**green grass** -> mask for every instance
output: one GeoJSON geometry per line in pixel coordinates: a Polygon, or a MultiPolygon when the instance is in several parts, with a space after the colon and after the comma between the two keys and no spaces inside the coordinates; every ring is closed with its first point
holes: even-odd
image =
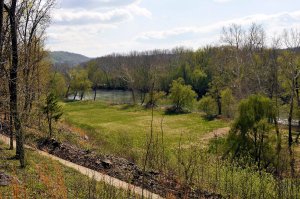
{"type": "MultiPolygon", "coordinates": [[[[93,146],[96,150],[106,153],[115,153],[126,156],[129,152],[131,155],[140,156],[139,152],[145,149],[146,140],[150,133],[151,115],[151,110],[146,110],[140,106],[118,105],[112,105],[99,101],[84,101],[82,102],[71,102],[63,104],[64,114],[65,121],[71,125],[83,129],[90,138],[93,146]]],[[[202,118],[199,113],[194,113],[175,115],[165,115],[164,111],[160,109],[156,109],[154,112],[154,123],[153,127],[155,136],[161,136],[161,122],[163,119],[164,142],[167,150],[170,151],[176,148],[181,140],[183,144],[200,143],[203,135],[216,129],[229,126],[229,123],[221,120],[208,121],[202,118]]]]}
{"type": "Polygon", "coordinates": [[[10,175],[15,179],[11,185],[7,186],[0,186],[0,198],[33,198],[37,199],[48,198],[55,198],[59,199],[68,198],[72,199],[75,198],[81,199],[90,198],[101,198],[105,199],[118,198],[127,198],[129,193],[123,190],[117,189],[107,184],[101,182],[97,182],[85,176],[70,168],[64,166],[57,162],[42,156],[31,150],[26,150],[26,159],[27,165],[25,169],[21,169],[17,160],[11,160],[16,151],[9,151],[6,146],[0,143],[0,171],[10,175]],[[20,181],[18,184],[16,180],[20,181]]]}

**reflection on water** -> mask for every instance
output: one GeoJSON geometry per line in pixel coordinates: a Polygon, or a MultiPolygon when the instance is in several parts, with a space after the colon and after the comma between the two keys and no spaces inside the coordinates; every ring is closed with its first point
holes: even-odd
{"type": "MultiPolygon", "coordinates": [[[[99,100],[109,102],[115,104],[129,104],[133,102],[132,97],[132,93],[131,91],[117,90],[110,90],[99,89],[97,92],[96,100],[99,100]]],[[[94,92],[92,91],[88,91],[90,92],[86,92],[83,98],[83,100],[93,100],[94,98],[94,92]]],[[[76,98],[76,100],[80,100],[80,94],[78,94],[76,98]]],[[[136,98],[137,102],[140,96],[137,93],[136,95],[136,98]]],[[[74,95],[70,95],[69,98],[71,101],[74,97],[74,95]]]]}

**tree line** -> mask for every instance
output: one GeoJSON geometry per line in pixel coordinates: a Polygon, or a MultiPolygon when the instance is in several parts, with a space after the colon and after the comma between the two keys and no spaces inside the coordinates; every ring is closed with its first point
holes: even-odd
{"type": "Polygon", "coordinates": [[[217,103],[217,114],[222,115],[222,91],[227,89],[227,93],[232,93],[233,97],[239,101],[253,94],[262,94],[272,99],[276,100],[277,103],[286,104],[291,107],[289,117],[293,117],[294,107],[294,102],[300,103],[299,99],[298,82],[298,67],[300,34],[298,30],[284,30],[282,34],[271,38],[267,37],[264,29],[261,25],[253,24],[249,27],[245,28],[239,25],[234,24],[228,27],[224,27],[220,37],[221,46],[208,46],[194,51],[190,49],[182,48],[176,48],[172,50],[157,50],[141,52],[133,52],[126,54],[114,54],[94,59],[75,68],[62,72],[55,73],[54,78],[58,88],[62,86],[66,89],[60,91],[59,95],[65,97],[73,93],[82,95],[89,89],[95,90],[100,88],[111,89],[124,89],[132,91],[133,101],[137,103],[136,94],[141,93],[141,101],[143,104],[146,94],[150,92],[154,82],[155,86],[154,90],[163,91],[168,94],[173,80],[182,78],[185,85],[190,85],[197,95],[198,100],[204,96],[211,96],[217,103]]]}

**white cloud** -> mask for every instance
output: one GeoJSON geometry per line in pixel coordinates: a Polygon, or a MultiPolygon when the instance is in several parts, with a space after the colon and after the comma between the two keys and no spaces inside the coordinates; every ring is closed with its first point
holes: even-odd
{"type": "Polygon", "coordinates": [[[167,30],[159,31],[154,31],[146,32],[141,34],[135,38],[139,41],[156,40],[163,40],[172,37],[183,35],[197,36],[209,33],[219,35],[222,27],[228,26],[234,23],[242,25],[249,25],[254,22],[261,24],[265,27],[268,33],[272,33],[281,32],[285,28],[289,28],[296,27],[300,28],[300,9],[299,11],[291,12],[290,13],[286,12],[268,15],[266,14],[258,14],[230,20],[225,21],[221,21],[210,25],[204,26],[197,26],[181,27],[167,30]]]}
{"type": "Polygon", "coordinates": [[[159,48],[172,48],[176,46],[184,46],[196,48],[215,42],[219,42],[220,33],[222,27],[227,26],[233,23],[240,24],[246,26],[254,22],[261,24],[265,27],[266,33],[271,37],[275,33],[280,33],[285,28],[300,27],[300,11],[290,12],[283,12],[272,14],[257,14],[229,20],[219,21],[208,25],[200,26],[195,25],[176,27],[170,28],[168,21],[160,21],[155,15],[151,21],[145,19],[152,19],[152,13],[147,9],[142,6],[141,0],[86,0],[91,3],[102,2],[105,6],[101,8],[97,7],[90,9],[83,7],[81,8],[73,6],[63,8],[55,10],[53,19],[54,23],[48,30],[48,35],[47,46],[52,50],[63,50],[81,53],[93,57],[116,52],[127,52],[133,50],[143,50],[159,48]],[[168,28],[155,30],[154,27],[161,27],[164,23],[168,24],[168,28]],[[142,15],[142,19],[137,18],[142,15]],[[162,22],[158,26],[155,24],[162,22]]]}
{"type": "Polygon", "coordinates": [[[55,24],[58,25],[68,25],[72,26],[77,25],[98,24],[112,24],[121,22],[129,19],[132,18],[132,14],[127,10],[123,9],[116,9],[102,13],[93,11],[81,10],[70,10],[60,9],[55,12],[53,19],[55,24]]]}
{"type": "Polygon", "coordinates": [[[127,5],[127,10],[132,13],[139,16],[144,16],[150,18],[152,17],[152,13],[148,10],[145,8],[140,7],[138,4],[132,4],[128,6],[127,5]]]}
{"type": "Polygon", "coordinates": [[[60,0],[60,5],[53,11],[52,18],[53,23],[47,31],[47,45],[50,50],[64,50],[73,52],[77,52],[91,56],[96,56],[104,53],[105,50],[120,48],[126,50],[126,47],[130,46],[135,42],[131,40],[126,40],[126,42],[114,41],[108,40],[104,33],[111,32],[121,26],[126,22],[133,21],[136,17],[141,16],[145,18],[152,18],[152,13],[148,10],[140,6],[142,0],[60,0]]]}
{"type": "Polygon", "coordinates": [[[90,9],[109,8],[113,8],[120,7],[135,3],[137,3],[141,0],[59,0],[58,2],[58,6],[62,8],[68,9],[81,8],[87,9],[92,10],[90,9]]]}
{"type": "Polygon", "coordinates": [[[56,9],[53,14],[53,19],[54,25],[67,25],[72,26],[76,25],[99,24],[114,24],[123,22],[132,19],[136,16],[142,16],[150,18],[152,14],[146,9],[139,6],[140,1],[134,0],[136,1],[128,1],[132,3],[130,3],[125,5],[121,4],[122,0],[90,0],[86,2],[108,3],[112,4],[114,3],[119,6],[109,8],[105,7],[94,7],[94,9],[87,9],[87,7],[71,7],[56,9]]]}

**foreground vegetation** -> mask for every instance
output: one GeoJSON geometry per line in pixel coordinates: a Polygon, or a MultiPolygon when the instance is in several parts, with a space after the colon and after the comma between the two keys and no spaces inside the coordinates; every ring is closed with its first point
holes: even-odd
{"type": "Polygon", "coordinates": [[[18,160],[12,159],[14,151],[7,150],[7,146],[0,142],[0,151],[1,149],[0,162],[1,167],[0,171],[5,173],[13,177],[11,185],[7,186],[0,186],[0,198],[57,198],[61,199],[66,198],[83,198],[81,199],[90,198],[108,199],[119,198],[125,198],[129,197],[138,198],[127,191],[120,190],[110,185],[98,182],[85,176],[74,170],[64,166],[57,162],[42,156],[31,150],[26,150],[27,157],[26,162],[27,166],[26,169],[21,169],[18,165],[18,160]]]}
{"type": "MultiPolygon", "coordinates": [[[[163,117],[163,125],[164,141],[166,153],[162,155],[161,152],[163,146],[154,146],[151,152],[154,157],[149,156],[148,169],[156,169],[162,172],[169,173],[176,176],[178,182],[187,185],[187,192],[191,187],[198,189],[220,194],[226,198],[298,198],[300,195],[300,183],[299,178],[279,177],[264,169],[258,168],[257,164],[248,160],[251,159],[250,153],[241,157],[238,161],[222,158],[227,145],[226,137],[219,137],[209,136],[210,142],[203,140],[213,130],[230,125],[229,121],[221,120],[209,120],[205,119],[205,115],[198,113],[167,115],[161,108],[157,108],[154,112],[154,129],[153,129],[155,140],[158,132],[159,139],[161,139],[161,118],[163,117]]],[[[106,103],[98,101],[83,101],[81,102],[69,102],[62,105],[65,112],[65,120],[69,125],[73,125],[78,128],[73,128],[75,134],[81,132],[81,136],[88,135],[90,141],[78,143],[78,138],[73,138],[73,143],[76,143],[84,147],[88,146],[101,153],[114,153],[121,156],[135,160],[142,166],[146,153],[146,147],[149,142],[149,136],[151,120],[151,111],[140,106],[116,105],[110,105],[106,103]]],[[[289,168],[289,159],[286,155],[281,164],[282,167],[289,168]]],[[[71,141],[70,136],[66,137],[63,132],[59,137],[67,141],[71,141]]],[[[283,143],[282,154],[288,153],[288,147],[283,143]]],[[[288,133],[282,129],[282,140],[288,133]]]]}

